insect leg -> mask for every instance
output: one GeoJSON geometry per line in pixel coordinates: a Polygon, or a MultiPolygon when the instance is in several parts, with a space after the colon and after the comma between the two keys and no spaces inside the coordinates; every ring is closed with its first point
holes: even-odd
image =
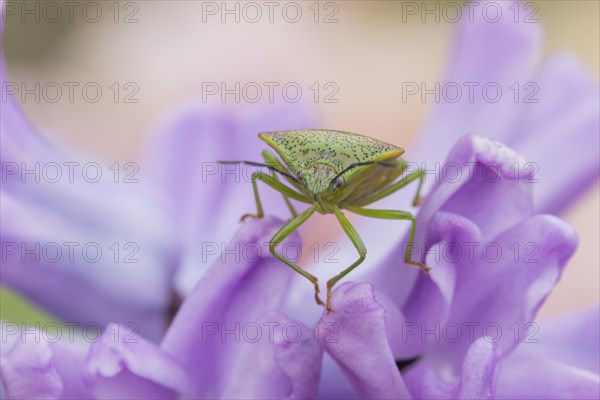
{"type": "Polygon", "coordinates": [[[313,283],[315,291],[315,299],[318,305],[324,305],[319,296],[319,289],[317,277],[303,270],[298,266],[291,262],[275,251],[276,246],[297,229],[316,211],[314,207],[310,207],[281,228],[271,239],[269,248],[271,253],[278,259],[287,265],[295,271],[313,283]]]}
{"type": "MultiPolygon", "coordinates": [[[[290,201],[289,197],[286,196],[282,194],[284,201],[289,210],[292,215],[292,218],[294,218],[298,216],[298,214],[295,208],[291,202],[290,201]]],[[[274,179],[279,181],[275,172],[272,172],[272,175],[274,179]]]]}
{"type": "Polygon", "coordinates": [[[359,258],[353,264],[331,279],[327,283],[327,293],[326,308],[328,313],[332,311],[331,302],[331,294],[333,286],[342,278],[363,262],[366,256],[367,251],[362,239],[346,217],[336,206],[333,210],[341,226],[352,242],[359,254],[359,258]]]}
{"type": "Polygon", "coordinates": [[[249,217],[256,218],[262,218],[264,214],[258,191],[257,182],[260,180],[286,196],[305,203],[311,203],[309,199],[286,186],[276,179],[265,173],[261,172],[254,172],[251,177],[257,209],[257,214],[246,214],[241,217],[241,221],[242,221],[249,217]]]}
{"type": "Polygon", "coordinates": [[[417,191],[413,200],[413,206],[417,206],[420,201],[420,194],[422,186],[424,181],[425,175],[424,170],[420,169],[411,173],[403,177],[397,182],[392,184],[383,190],[379,192],[373,196],[353,204],[355,206],[361,207],[372,203],[393,193],[402,188],[406,186],[412,182],[418,179],[420,180],[418,186],[417,191]]]}
{"type": "MultiPolygon", "coordinates": [[[[286,169],[279,161],[275,156],[275,155],[268,150],[264,150],[262,153],[263,158],[267,164],[272,165],[276,168],[281,171],[285,171],[286,169]]],[[[297,212],[287,196],[282,194],[285,202],[292,215],[292,219],[298,216],[297,212]]],[[[275,171],[272,171],[272,176],[277,180],[279,180],[277,176],[275,171]]]]}
{"type": "Polygon", "coordinates": [[[420,169],[412,173],[419,175],[419,182],[417,190],[413,199],[412,205],[415,207],[419,205],[421,201],[421,195],[420,195],[425,178],[425,174],[424,170],[420,169]]]}
{"type": "Polygon", "coordinates": [[[365,209],[357,207],[349,206],[346,208],[352,212],[361,215],[374,218],[386,219],[409,220],[411,221],[411,226],[409,238],[404,258],[404,263],[414,266],[419,267],[427,273],[431,269],[422,263],[411,259],[411,255],[413,247],[416,230],[416,219],[411,212],[396,210],[383,210],[365,209]]]}

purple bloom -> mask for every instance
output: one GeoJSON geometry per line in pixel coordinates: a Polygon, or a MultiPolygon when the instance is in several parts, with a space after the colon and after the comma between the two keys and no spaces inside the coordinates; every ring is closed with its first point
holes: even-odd
{"type": "MultiPolygon", "coordinates": [[[[86,182],[73,172],[72,184],[67,177],[56,182],[39,178],[39,171],[46,166],[64,168],[70,166],[80,174],[82,166],[89,162],[102,168],[95,160],[60,151],[42,139],[23,115],[14,98],[9,95],[2,105],[0,162],[2,167],[1,206],[1,229],[0,240],[2,248],[1,281],[61,319],[83,325],[93,322],[104,326],[112,321],[123,322],[135,321],[149,337],[159,338],[166,325],[168,304],[170,297],[170,281],[176,266],[176,245],[173,222],[166,211],[156,202],[147,202],[147,188],[141,189],[138,185],[116,184],[108,179],[86,182]],[[119,249],[133,255],[138,262],[128,263],[121,258],[116,261],[110,251],[112,243],[129,244],[131,248],[119,249]],[[23,175],[25,170],[36,171],[38,175],[23,175]]],[[[0,79],[3,85],[6,81],[4,63],[0,67],[0,79]]]]}
{"type": "MultiPolygon", "coordinates": [[[[263,147],[256,137],[256,132],[311,127],[312,117],[297,104],[257,104],[243,113],[235,113],[225,108],[212,108],[202,103],[191,102],[176,109],[160,122],[153,139],[144,151],[144,159],[149,160],[146,167],[156,186],[157,192],[165,197],[164,201],[172,208],[180,234],[182,259],[174,283],[179,294],[183,296],[188,294],[206,269],[217,256],[222,245],[228,242],[237,229],[240,216],[249,211],[247,198],[252,198],[252,188],[249,181],[253,169],[246,169],[235,166],[221,168],[215,161],[220,160],[240,160],[250,158],[249,154],[260,156],[263,147]]],[[[279,194],[263,190],[260,195],[272,204],[268,207],[277,215],[286,215],[287,210],[279,194]]]]}
{"type": "MultiPolygon", "coordinates": [[[[236,115],[223,108],[204,110],[200,104],[190,103],[170,113],[158,127],[155,140],[146,149],[147,166],[139,169],[149,171],[135,183],[115,183],[111,176],[98,182],[89,182],[79,178],[69,181],[62,179],[55,183],[22,174],[25,169],[41,168],[51,165],[80,167],[92,162],[110,176],[109,162],[100,164],[73,151],[60,151],[45,141],[26,119],[13,96],[8,95],[2,109],[0,158],[2,165],[1,211],[2,282],[60,319],[81,327],[91,323],[103,327],[112,322],[134,323],[147,338],[159,340],[168,325],[169,311],[175,296],[187,294],[218,252],[208,252],[227,242],[236,230],[239,217],[247,210],[247,199],[252,197],[252,187],[236,183],[246,171],[233,171],[234,179],[223,180],[220,171],[215,171],[217,154],[226,154],[234,158],[243,158],[246,153],[261,154],[254,132],[308,126],[308,116],[291,105],[255,106],[246,114],[236,115]],[[49,248],[48,257],[43,250],[49,248]]],[[[265,193],[265,199],[273,198],[273,211],[283,210],[273,193],[265,193]]],[[[1,82],[7,82],[3,64],[1,82]]]]}
{"type": "MultiPolygon", "coordinates": [[[[182,395],[189,398],[299,398],[316,397],[323,351],[307,327],[300,322],[291,320],[278,311],[293,272],[268,256],[268,249],[264,244],[281,224],[279,220],[268,217],[263,220],[245,223],[230,243],[244,245],[257,244],[254,261],[224,262],[218,259],[184,303],[159,347],[124,327],[114,324],[107,327],[101,338],[87,349],[61,342],[49,343],[34,332],[22,335],[2,360],[2,380],[9,398],[176,398],[182,395]],[[40,383],[33,386],[28,383],[33,379],[40,383]],[[247,331],[255,327],[259,335],[247,331]]],[[[298,235],[293,235],[286,243],[299,242],[298,235]]]]}
{"type": "MultiPolygon", "coordinates": [[[[412,329],[400,358],[420,356],[419,362],[404,375],[414,395],[429,398],[466,397],[494,397],[495,381],[505,370],[503,360],[517,347],[531,346],[525,338],[538,309],[559,278],[562,270],[575,249],[577,238],[572,229],[557,218],[547,215],[532,215],[532,196],[527,183],[528,171],[520,171],[517,183],[509,167],[519,161],[516,155],[501,145],[480,137],[466,137],[457,144],[447,160],[462,163],[467,160],[476,162],[472,175],[461,185],[443,182],[433,188],[430,194],[432,201],[426,203],[420,213],[422,242],[429,251],[425,258],[427,264],[432,266],[431,279],[418,276],[406,303],[399,305],[412,329]],[[486,180],[484,172],[488,165],[501,165],[501,180],[493,183],[486,180]],[[438,258],[443,248],[451,248],[451,254],[438,258]],[[477,378],[476,384],[469,380],[477,378]]],[[[592,396],[597,390],[598,376],[586,382],[585,395],[592,396]]],[[[528,396],[513,390],[515,397],[528,396]]],[[[566,373],[563,378],[567,383],[572,377],[566,373]]],[[[571,392],[554,395],[572,397],[571,392]]]]}
{"type": "MultiPolygon", "coordinates": [[[[341,283],[333,293],[334,314],[324,314],[313,303],[310,285],[269,255],[266,243],[283,222],[273,217],[248,221],[238,227],[235,220],[249,208],[237,199],[251,197],[251,185],[220,182],[209,160],[245,158],[261,150],[253,134],[261,130],[308,127],[303,113],[296,120],[290,106],[270,114],[240,116],[189,106],[164,124],[146,152],[153,161],[156,191],[144,211],[136,208],[143,193],[137,189],[121,197],[112,185],[56,187],[14,183],[2,185],[2,242],[77,237],[136,237],[144,251],[144,267],[116,273],[113,263],[102,263],[96,272],[82,272],[81,263],[67,269],[52,265],[2,263],[2,280],[69,321],[95,320],[106,327],[95,343],[57,341],[31,332],[11,333],[12,349],[2,354],[1,379],[8,398],[267,398],[553,398],[600,397],[598,307],[539,326],[538,343],[530,340],[538,325],[530,324],[578,245],[574,229],[556,217],[541,213],[561,211],[598,176],[598,86],[570,56],[560,54],[551,58],[540,67],[536,64],[541,35],[536,24],[516,24],[506,18],[494,24],[481,20],[460,25],[447,80],[451,82],[497,82],[503,86],[535,80],[542,91],[538,104],[521,104],[505,98],[496,103],[466,101],[438,106],[425,126],[422,143],[411,159],[459,167],[460,179],[453,180],[442,174],[428,181],[428,191],[418,215],[416,257],[432,268],[429,277],[403,264],[401,235],[393,246],[369,246],[368,263],[349,277],[356,282],[341,283]],[[145,339],[160,338],[159,322],[165,322],[172,276],[179,293],[187,296],[158,345],[145,339]],[[63,293],[90,292],[82,314],[66,303],[63,293]],[[58,222],[59,230],[36,232],[26,223],[32,216],[58,222]],[[154,322],[140,334],[108,321],[142,323],[146,318],[154,322]],[[198,243],[228,243],[208,260],[198,243]],[[560,153],[570,160],[568,171],[554,159],[560,153]],[[72,206],[75,200],[99,212],[92,214],[72,206]],[[39,290],[41,273],[55,285],[39,290]],[[111,224],[106,215],[119,219],[123,224],[111,224]],[[4,217],[9,210],[14,222],[6,223],[4,217]],[[176,272],[172,266],[177,260],[181,266],[176,272]],[[534,161],[539,169],[527,168],[534,161]]],[[[2,115],[2,162],[66,160],[37,136],[12,102],[2,115]]],[[[262,189],[263,202],[284,210],[280,195],[262,189]]],[[[380,226],[366,221],[358,230],[363,237],[375,237],[380,226]]],[[[397,208],[400,195],[382,200],[377,208],[397,208]]],[[[296,233],[287,239],[287,245],[301,246],[296,233]]]]}

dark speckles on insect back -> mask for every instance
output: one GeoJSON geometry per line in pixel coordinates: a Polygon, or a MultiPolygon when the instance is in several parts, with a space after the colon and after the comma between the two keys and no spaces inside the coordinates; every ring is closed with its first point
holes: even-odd
{"type": "Polygon", "coordinates": [[[327,130],[303,130],[299,131],[284,131],[263,133],[259,136],[275,149],[285,161],[296,173],[309,168],[317,163],[325,163],[330,165],[338,172],[343,170],[353,163],[372,161],[379,159],[387,153],[402,150],[401,148],[363,135],[339,131],[327,130]]]}

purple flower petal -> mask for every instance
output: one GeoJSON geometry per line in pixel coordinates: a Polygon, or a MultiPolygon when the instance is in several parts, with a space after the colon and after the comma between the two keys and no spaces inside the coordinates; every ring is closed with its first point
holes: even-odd
{"type": "Polygon", "coordinates": [[[8,399],[86,399],[92,397],[83,380],[81,374],[85,359],[85,347],[58,342],[48,342],[39,330],[27,330],[22,333],[21,338],[7,354],[3,355],[0,365],[2,384],[8,399]]]}
{"type": "Polygon", "coordinates": [[[465,399],[481,399],[494,397],[494,389],[496,377],[496,368],[498,358],[495,351],[495,346],[484,338],[480,338],[471,345],[465,357],[462,367],[461,379],[456,398],[465,399]]]}
{"type": "Polygon", "coordinates": [[[423,362],[405,372],[405,380],[415,398],[440,399],[493,399],[498,372],[497,370],[498,360],[495,350],[495,345],[484,338],[478,338],[470,347],[465,356],[459,375],[447,375],[441,378],[445,371],[435,371],[435,364],[423,362]]]}
{"type": "Polygon", "coordinates": [[[415,287],[403,308],[407,314],[404,329],[401,351],[397,358],[406,359],[419,356],[428,345],[427,329],[431,332],[435,330],[439,324],[446,320],[450,314],[452,304],[455,294],[459,272],[452,263],[448,256],[455,257],[449,253],[446,257],[441,257],[442,250],[458,244],[455,250],[469,254],[469,249],[464,243],[482,243],[482,234],[476,225],[468,219],[461,216],[440,211],[435,216],[430,224],[430,241],[435,244],[430,251],[434,255],[426,258],[426,264],[436,267],[430,272],[429,277],[419,276],[415,287]]]}
{"type": "MultiPolygon", "coordinates": [[[[428,171],[424,187],[434,185],[435,172],[440,172],[440,162],[457,139],[467,133],[475,133],[502,141],[527,158],[528,163],[516,165],[516,169],[526,168],[532,175],[531,181],[540,181],[536,185],[535,206],[538,211],[555,213],[563,210],[591,183],[598,179],[600,162],[599,143],[600,116],[598,112],[600,95],[597,81],[580,63],[568,56],[560,54],[554,56],[541,66],[537,63],[541,48],[541,23],[514,22],[515,7],[523,7],[523,2],[476,2],[464,7],[463,20],[458,26],[447,74],[442,84],[462,86],[462,95],[457,102],[448,101],[450,94],[433,106],[432,112],[418,137],[419,143],[415,150],[407,152],[407,159],[428,171]],[[482,89],[485,84],[502,87],[503,94],[498,102],[483,98],[482,89]],[[481,10],[493,12],[500,8],[502,16],[498,21],[481,10]],[[478,84],[475,97],[471,100],[467,84],[478,84]],[[515,102],[515,87],[519,87],[519,95],[515,102]],[[468,10],[472,7],[478,9],[473,13],[468,10]]],[[[385,262],[382,257],[390,251],[390,242],[385,240],[368,241],[368,237],[376,237],[384,225],[367,219],[359,222],[358,230],[364,237],[370,252],[354,279],[364,280],[363,275],[385,262]]],[[[409,201],[414,194],[413,189],[408,188],[377,202],[378,208],[410,209],[409,201]]],[[[402,275],[401,286],[396,286],[396,292],[407,293],[414,282],[413,274],[408,277],[402,275]]],[[[428,95],[427,100],[433,102],[433,95],[428,95]]]]}
{"type": "Polygon", "coordinates": [[[416,151],[409,153],[409,158],[417,163],[424,163],[430,171],[434,169],[455,140],[466,133],[476,133],[502,141],[527,158],[529,167],[539,181],[535,198],[536,210],[555,213],[563,210],[599,176],[600,144],[597,133],[600,128],[599,100],[600,96],[597,80],[572,56],[559,53],[537,66],[541,45],[541,23],[514,22],[515,7],[522,7],[519,2],[480,2],[472,6],[495,10],[501,8],[502,18],[493,23],[483,12],[474,12],[474,21],[458,24],[454,49],[442,87],[449,90],[434,108],[423,129],[416,151]],[[497,102],[485,96],[485,85],[490,86],[491,97],[495,96],[495,85],[503,91],[497,102]],[[458,101],[453,102],[453,86],[459,86],[462,91],[458,101]],[[469,85],[475,85],[473,93],[469,93],[469,85]],[[568,167],[562,162],[555,161],[568,160],[568,167]]]}
{"type": "Polygon", "coordinates": [[[600,374],[600,340],[600,306],[596,305],[547,321],[539,322],[539,331],[532,332],[532,336],[519,347],[527,347],[529,352],[535,353],[572,366],[590,371],[596,374],[600,374]]]}
{"type": "MultiPolygon", "coordinates": [[[[458,26],[446,76],[441,85],[459,85],[463,90],[458,102],[447,101],[450,94],[436,103],[421,132],[416,150],[407,152],[408,159],[432,172],[439,171],[440,162],[458,138],[467,133],[476,133],[502,141],[529,157],[531,171],[543,170],[548,178],[541,182],[535,199],[540,211],[555,212],[567,206],[585,186],[598,177],[598,86],[578,62],[559,60],[566,57],[555,57],[543,66],[543,73],[538,77],[538,58],[541,52],[541,23],[514,22],[515,8],[524,6],[519,3],[484,1],[465,6],[463,12],[463,21],[458,26]],[[482,91],[486,84],[501,87],[502,95],[497,102],[484,98],[482,91]],[[564,156],[565,151],[569,153],[567,158],[576,160],[573,168],[561,168],[563,164],[555,161],[564,156]],[[468,85],[476,85],[475,96],[471,98],[468,85]],[[519,98],[515,101],[515,83],[519,88],[519,98]],[[566,179],[553,179],[555,171],[566,179]],[[538,91],[530,99],[524,97],[534,90],[538,91]],[[495,21],[494,16],[497,9],[502,17],[495,21]],[[563,190],[563,183],[575,191],[563,190]],[[539,146],[540,140],[550,146],[539,146]],[[597,144],[589,146],[590,140],[597,144]]],[[[379,208],[409,208],[408,200],[413,194],[412,190],[405,190],[378,202],[379,208]]],[[[377,254],[386,254],[390,245],[384,241],[374,241],[367,244],[373,255],[365,261],[362,272],[379,263],[377,254]]],[[[382,229],[370,220],[358,228],[367,236],[382,229]]],[[[432,174],[427,176],[425,188],[433,184],[432,174]]],[[[428,95],[427,100],[433,102],[433,95],[428,95]]]]}
{"type": "MultiPolygon", "coordinates": [[[[463,172],[459,182],[441,181],[431,192],[418,216],[417,239],[420,259],[432,268],[430,278],[420,273],[407,300],[401,306],[408,324],[412,324],[411,335],[407,335],[405,357],[416,355],[427,347],[447,369],[457,371],[468,348],[479,336],[494,335],[495,329],[507,333],[515,323],[520,327],[533,320],[535,313],[557,281],[577,242],[576,234],[567,224],[551,216],[532,216],[530,185],[525,182],[528,176],[525,170],[512,171],[510,167],[522,159],[509,149],[490,140],[475,136],[467,136],[457,143],[448,158],[447,164],[470,165],[469,169],[463,172]],[[441,333],[457,331],[472,329],[473,333],[442,340],[437,340],[441,333]],[[490,166],[494,166],[494,174],[486,174],[490,166]]],[[[387,267],[379,270],[379,288],[385,288],[390,297],[394,292],[394,277],[400,275],[393,260],[402,259],[403,248],[399,248],[389,256],[387,267]]],[[[498,352],[503,355],[515,346],[512,336],[504,334],[498,341],[498,352]]],[[[522,340],[525,332],[519,331],[517,342],[522,340]]],[[[419,272],[404,268],[406,274],[419,272]]]]}
{"type": "Polygon", "coordinates": [[[335,311],[331,313],[323,315],[318,324],[322,346],[339,364],[360,398],[371,398],[375,399],[392,398],[411,398],[397,367],[388,341],[384,308],[376,301],[372,286],[366,283],[360,284],[345,283],[333,291],[332,304],[335,311]],[[335,335],[331,335],[333,326],[335,335]]]}
{"type": "Polygon", "coordinates": [[[598,309],[594,307],[574,315],[558,319],[550,324],[555,329],[544,329],[549,327],[544,325],[506,357],[497,365],[500,359],[497,349],[498,343],[492,343],[492,338],[480,338],[469,348],[461,369],[460,378],[454,376],[438,364],[428,361],[422,362],[407,371],[405,379],[413,395],[419,398],[496,398],[519,399],[547,399],[598,398],[600,394],[600,376],[595,372],[581,368],[575,365],[585,358],[584,364],[597,363],[597,353],[593,349],[598,347],[597,341],[598,335],[598,309]],[[584,352],[588,352],[587,356],[581,358],[576,355],[584,352]],[[567,362],[558,361],[566,356],[567,362]]]}
{"type": "Polygon", "coordinates": [[[302,331],[298,330],[300,336],[288,337],[287,328],[293,321],[283,318],[284,322],[281,333],[286,332],[277,343],[277,347],[275,353],[275,359],[277,364],[289,378],[291,382],[292,388],[291,394],[287,397],[292,399],[315,398],[321,374],[321,368],[323,353],[321,346],[318,345],[314,339],[314,332],[308,329],[305,325],[298,322],[293,323],[294,328],[301,327],[302,331]]]}
{"type": "Polygon", "coordinates": [[[85,366],[85,380],[96,398],[133,399],[157,399],[178,398],[182,395],[191,397],[193,393],[192,379],[177,361],[154,344],[147,341],[134,332],[117,324],[111,324],[105,331],[100,339],[91,346],[85,366]]]}
{"type": "Polygon", "coordinates": [[[598,356],[599,352],[600,319],[598,305],[547,322],[539,323],[539,329],[533,329],[527,339],[502,361],[502,367],[498,382],[498,398],[549,399],[600,398],[600,368],[598,356]]]}
{"type": "MultiPolygon", "coordinates": [[[[523,340],[527,332],[524,327],[533,320],[539,308],[558,280],[567,261],[575,250],[577,239],[571,227],[557,218],[545,215],[533,217],[498,236],[492,241],[494,249],[500,252],[499,256],[483,254],[474,258],[474,262],[470,263],[467,257],[456,263],[457,276],[451,313],[446,321],[462,324],[476,324],[476,337],[485,334],[495,336],[498,344],[498,355],[505,355],[519,342],[523,340]]],[[[461,354],[472,340],[464,334],[458,342],[442,343],[445,359],[457,355],[460,360],[461,354]]]]}
{"type": "MultiPolygon", "coordinates": [[[[268,331],[264,318],[267,311],[279,308],[293,271],[270,255],[267,244],[282,222],[270,216],[263,219],[245,222],[182,305],[163,341],[162,347],[186,366],[196,379],[196,391],[203,397],[221,397],[230,389],[237,396],[246,388],[260,398],[273,393],[294,397],[311,393],[316,386],[318,377],[314,373],[315,364],[310,368],[304,364],[318,359],[317,350],[304,342],[295,344],[296,348],[289,350],[294,353],[305,349],[308,355],[296,369],[290,364],[286,355],[286,344],[248,343],[247,336],[252,334],[258,325],[263,333],[268,331]],[[278,364],[282,372],[277,372],[276,379],[256,380],[247,372],[230,376],[222,371],[258,369],[252,372],[260,376],[271,370],[278,364]],[[239,380],[234,388],[230,387],[234,379],[239,380]],[[279,347],[273,354],[273,346],[279,347]],[[266,347],[270,350],[261,352],[266,347]]],[[[298,234],[294,234],[279,245],[278,249],[289,247],[300,248],[298,234]]]]}
{"type": "Polygon", "coordinates": [[[536,210],[553,213],[561,212],[597,180],[600,173],[600,112],[600,90],[596,79],[570,54],[558,53],[546,61],[535,81],[540,88],[539,103],[528,104],[521,110],[518,126],[515,130],[514,138],[507,143],[531,162],[530,169],[535,172],[533,177],[537,182],[534,197],[536,210]]]}
{"type": "MultiPolygon", "coordinates": [[[[266,131],[309,128],[313,124],[307,112],[297,104],[257,104],[250,106],[246,112],[236,113],[226,108],[202,103],[190,103],[178,108],[162,121],[145,154],[151,174],[157,177],[158,190],[165,196],[167,201],[178,214],[184,237],[184,254],[181,267],[176,279],[176,287],[183,296],[189,293],[214,259],[218,256],[218,252],[208,251],[197,243],[224,245],[234,233],[239,219],[243,214],[256,211],[250,175],[261,168],[238,165],[221,165],[216,162],[245,160],[263,162],[261,152],[268,146],[257,137],[258,133],[266,131]]],[[[279,193],[259,183],[261,199],[269,214],[289,218],[289,213],[279,193]]]]}
{"type": "MultiPolygon", "coordinates": [[[[169,259],[168,249],[169,241],[159,242],[157,236],[166,231],[145,234],[137,230],[141,224],[119,231],[117,227],[100,227],[90,228],[81,220],[61,215],[61,211],[40,205],[29,203],[26,199],[14,198],[9,194],[2,193],[2,227],[1,244],[4,252],[1,267],[1,281],[60,319],[82,325],[94,323],[104,326],[112,320],[137,323],[142,332],[155,339],[165,330],[170,289],[169,281],[173,264],[169,259]]],[[[130,215],[129,222],[136,218],[130,215]]],[[[114,217],[106,217],[107,222],[114,217]]]]}
{"type": "Polygon", "coordinates": [[[600,375],[542,356],[519,349],[502,362],[502,369],[498,380],[497,398],[502,399],[594,399],[600,398],[600,375]]]}
{"type": "MultiPolygon", "coordinates": [[[[525,163],[524,159],[500,143],[475,135],[467,135],[455,144],[441,170],[447,172],[441,174],[436,185],[431,191],[417,216],[417,226],[412,258],[423,260],[426,252],[442,234],[438,232],[430,232],[432,221],[438,212],[443,211],[457,215],[458,217],[446,218],[443,224],[440,219],[434,226],[445,227],[447,236],[464,230],[465,237],[457,239],[484,241],[492,239],[495,235],[529,217],[532,213],[531,184],[526,182],[530,173],[523,168],[514,169],[515,163],[522,167],[525,163]],[[457,174],[450,175],[450,166],[457,174]]],[[[403,244],[395,248],[379,265],[385,266],[374,270],[369,280],[376,283],[377,288],[396,301],[399,306],[405,303],[416,280],[421,274],[417,268],[404,266],[402,262],[406,248],[406,236],[403,244]]]]}
{"type": "Polygon", "coordinates": [[[463,91],[459,101],[452,102],[444,100],[434,108],[425,125],[420,136],[420,144],[410,157],[416,162],[425,162],[430,168],[444,158],[445,154],[460,137],[468,133],[476,133],[504,141],[510,136],[521,103],[515,101],[510,87],[516,83],[523,85],[529,81],[540,55],[542,35],[539,23],[514,22],[512,9],[514,3],[486,1],[476,3],[480,9],[473,13],[473,21],[467,20],[457,26],[454,48],[450,53],[451,58],[443,84],[458,84],[463,91]],[[490,14],[499,8],[502,16],[497,22],[479,11],[490,7],[490,14]],[[496,96],[494,86],[500,87],[502,93],[498,101],[493,101],[496,96]],[[474,95],[469,96],[469,85],[473,85],[474,95]],[[488,98],[483,98],[485,90],[489,90],[488,98]],[[487,84],[490,88],[483,90],[487,84]]]}
{"type": "Polygon", "coordinates": [[[271,311],[255,322],[248,323],[241,327],[242,336],[240,342],[235,344],[235,361],[228,371],[223,391],[219,397],[224,398],[270,398],[293,399],[315,398],[321,372],[322,350],[316,341],[314,333],[303,324],[289,319],[279,312],[271,311]]]}
{"type": "MultiPolygon", "coordinates": [[[[61,319],[71,322],[107,324],[112,321],[128,322],[135,321],[147,336],[158,339],[165,326],[170,293],[170,278],[174,269],[173,255],[174,245],[173,225],[164,210],[147,200],[147,193],[140,184],[115,183],[107,166],[77,155],[61,152],[49,144],[37,133],[23,114],[13,96],[9,95],[2,105],[0,158],[2,165],[2,183],[0,191],[0,244],[2,248],[1,278],[2,282],[61,319]],[[84,165],[92,165],[94,170],[103,173],[104,178],[96,182],[87,180],[82,173],[84,165]],[[49,174],[60,171],[59,178],[41,173],[24,175],[25,169],[43,171],[48,167],[49,174]]],[[[2,75],[2,84],[7,79],[2,75]]]]}
{"type": "MultiPolygon", "coordinates": [[[[418,216],[420,225],[427,225],[429,220],[439,211],[445,211],[463,216],[475,223],[485,239],[491,238],[533,214],[531,194],[530,172],[525,167],[525,159],[501,143],[481,136],[469,135],[460,139],[452,149],[442,170],[439,183],[431,191],[430,198],[423,206],[418,216]],[[450,172],[450,167],[460,168],[457,181],[450,172]]],[[[418,236],[422,237],[425,233],[422,228],[418,236]]]]}

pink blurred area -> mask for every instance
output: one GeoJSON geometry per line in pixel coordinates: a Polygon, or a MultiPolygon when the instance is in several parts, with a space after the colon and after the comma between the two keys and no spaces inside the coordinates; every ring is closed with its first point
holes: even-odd
{"type": "MultiPolygon", "coordinates": [[[[222,11],[207,13],[206,2],[139,1],[122,3],[115,10],[102,5],[103,18],[93,24],[76,15],[75,22],[21,21],[19,16],[8,15],[3,47],[11,80],[22,82],[100,82],[105,91],[103,100],[96,103],[83,101],[23,102],[23,108],[44,135],[56,141],[68,141],[82,148],[119,161],[134,161],[159,114],[178,102],[202,96],[203,83],[212,82],[244,83],[255,82],[264,88],[263,82],[296,83],[304,90],[303,99],[313,106],[321,121],[320,127],[363,133],[409,149],[433,102],[403,101],[399,88],[404,81],[434,83],[442,78],[455,24],[428,16],[406,15],[406,2],[371,1],[325,2],[299,2],[303,15],[297,23],[286,21],[280,8],[275,8],[272,23],[263,7],[261,20],[254,23],[243,19],[257,16],[252,9],[236,24],[235,15],[225,14],[227,23],[222,23],[222,11]],[[133,88],[126,83],[135,83],[137,103],[126,103],[125,97],[133,88]],[[118,82],[119,94],[115,103],[110,85],[118,82]],[[318,102],[315,98],[315,82],[319,91],[318,102]],[[326,95],[338,102],[325,102],[326,95]]],[[[600,238],[599,190],[597,185],[562,216],[575,227],[580,236],[580,246],[566,270],[563,278],[542,309],[541,316],[546,317],[598,302],[600,275],[598,245],[600,238]]],[[[537,1],[537,17],[544,22],[546,39],[544,53],[549,54],[559,49],[571,50],[598,78],[600,67],[599,3],[592,1],[537,1]]],[[[341,230],[327,217],[317,217],[305,234],[311,236],[311,242],[330,239],[341,230]]],[[[229,101],[228,107],[244,108],[244,102],[229,101]]],[[[259,154],[248,154],[248,159],[258,159],[259,154]]]]}

